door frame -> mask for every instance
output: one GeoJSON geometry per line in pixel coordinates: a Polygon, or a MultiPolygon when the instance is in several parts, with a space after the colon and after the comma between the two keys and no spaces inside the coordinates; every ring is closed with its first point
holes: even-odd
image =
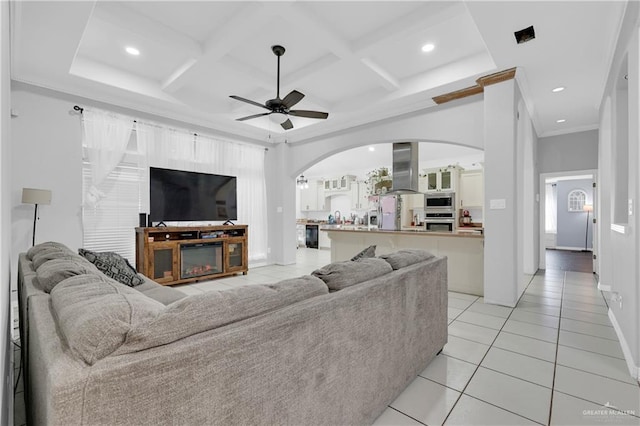
{"type": "MultiPolygon", "coordinates": [[[[539,248],[540,252],[539,259],[539,269],[546,269],[546,250],[545,246],[546,224],[545,212],[546,202],[545,198],[546,194],[546,180],[550,178],[567,177],[585,175],[591,175],[593,182],[597,184],[597,169],[588,169],[584,170],[566,171],[560,172],[540,173],[539,178],[539,219],[539,248]]],[[[593,262],[593,272],[597,274],[599,269],[598,264],[598,247],[597,232],[596,228],[597,224],[597,219],[592,224],[592,254],[596,256],[593,262]]],[[[593,208],[592,217],[592,221],[599,216],[597,201],[597,186],[593,188],[592,197],[593,208]]]]}

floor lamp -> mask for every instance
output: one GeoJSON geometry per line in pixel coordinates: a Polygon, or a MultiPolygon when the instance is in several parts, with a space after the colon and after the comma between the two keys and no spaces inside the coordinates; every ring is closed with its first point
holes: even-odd
{"type": "Polygon", "coordinates": [[[22,195],[22,204],[35,204],[33,228],[32,247],[35,243],[36,225],[38,213],[38,205],[51,205],[52,192],[50,190],[46,190],[29,188],[23,188],[22,195]]]}
{"type": "Polygon", "coordinates": [[[591,211],[593,211],[593,205],[591,204],[584,204],[583,206],[583,210],[587,212],[587,218],[585,234],[585,247],[584,252],[590,251],[588,249],[588,234],[589,216],[591,211]]]}

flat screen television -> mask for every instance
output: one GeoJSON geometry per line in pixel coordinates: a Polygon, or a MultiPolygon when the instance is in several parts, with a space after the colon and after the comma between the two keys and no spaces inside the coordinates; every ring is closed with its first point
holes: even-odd
{"type": "Polygon", "coordinates": [[[150,217],[153,222],[170,221],[218,221],[237,220],[237,206],[236,177],[220,175],[150,167],[150,217]]]}

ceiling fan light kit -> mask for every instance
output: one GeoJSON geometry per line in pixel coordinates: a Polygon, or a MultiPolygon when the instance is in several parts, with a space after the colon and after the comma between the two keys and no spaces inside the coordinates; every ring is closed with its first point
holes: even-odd
{"type": "Polygon", "coordinates": [[[293,116],[318,119],[325,119],[329,116],[326,112],[302,110],[291,110],[290,108],[302,100],[305,95],[297,90],[293,90],[282,99],[279,97],[280,81],[280,58],[285,52],[285,48],[279,45],[275,45],[270,48],[277,57],[277,85],[276,98],[268,100],[263,104],[235,95],[230,95],[231,98],[256,106],[269,110],[270,112],[261,113],[239,118],[235,121],[243,121],[264,116],[268,116],[271,121],[280,125],[286,130],[293,128],[293,124],[288,117],[289,115],[293,116]]]}

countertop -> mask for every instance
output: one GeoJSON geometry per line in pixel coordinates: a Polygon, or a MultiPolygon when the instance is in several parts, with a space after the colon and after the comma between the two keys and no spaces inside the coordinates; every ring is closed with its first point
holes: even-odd
{"type": "Polygon", "coordinates": [[[383,230],[376,228],[370,228],[364,225],[331,225],[325,224],[320,226],[320,230],[332,232],[357,232],[389,234],[412,235],[418,235],[427,237],[431,236],[446,237],[473,238],[484,238],[483,234],[474,233],[467,231],[457,232],[459,231],[449,232],[439,232],[425,231],[423,227],[418,228],[414,227],[403,228],[402,230],[383,230]]]}

